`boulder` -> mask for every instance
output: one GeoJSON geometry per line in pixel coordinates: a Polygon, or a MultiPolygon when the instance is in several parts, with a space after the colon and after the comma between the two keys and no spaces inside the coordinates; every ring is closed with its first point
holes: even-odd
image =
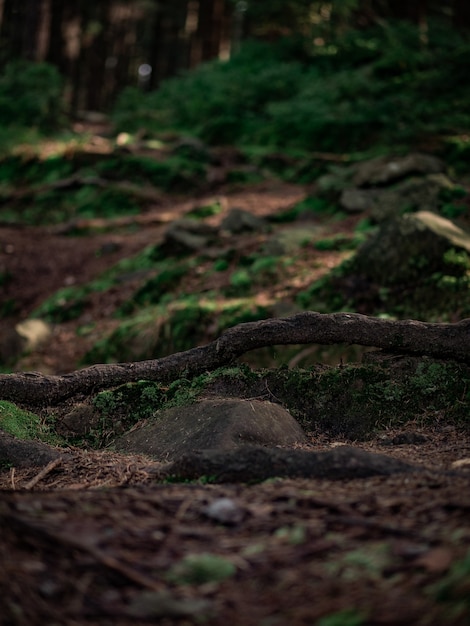
{"type": "Polygon", "coordinates": [[[140,427],[129,432],[114,441],[115,450],[130,453],[144,454],[162,461],[175,460],[185,453],[206,449],[228,450],[248,445],[287,446],[307,442],[306,436],[298,423],[287,410],[276,404],[266,401],[215,398],[203,400],[191,405],[170,408],[157,413],[154,419],[148,420],[140,427]]]}
{"type": "Polygon", "coordinates": [[[352,262],[351,272],[365,276],[381,285],[405,284],[440,270],[443,265],[443,255],[451,248],[462,249],[470,253],[470,235],[451,221],[427,210],[386,221],[380,228],[377,233],[361,246],[352,262]]]}

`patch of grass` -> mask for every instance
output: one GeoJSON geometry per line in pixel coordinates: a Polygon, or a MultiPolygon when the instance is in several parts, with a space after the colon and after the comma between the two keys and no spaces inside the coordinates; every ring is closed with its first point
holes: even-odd
{"type": "Polygon", "coordinates": [[[54,434],[52,426],[35,414],[22,409],[13,403],[8,401],[0,401],[0,428],[10,434],[20,439],[28,440],[37,439],[53,445],[57,445],[62,442],[59,437],[54,434]]]}

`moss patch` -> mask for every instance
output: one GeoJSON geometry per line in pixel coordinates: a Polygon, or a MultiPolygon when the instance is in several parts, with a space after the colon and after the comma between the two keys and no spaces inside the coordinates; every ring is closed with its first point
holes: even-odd
{"type": "Polygon", "coordinates": [[[22,409],[13,403],[6,401],[0,401],[0,428],[6,432],[20,439],[26,439],[28,440],[37,439],[53,445],[58,445],[61,441],[53,432],[51,426],[47,422],[37,415],[31,412],[22,409]]]}

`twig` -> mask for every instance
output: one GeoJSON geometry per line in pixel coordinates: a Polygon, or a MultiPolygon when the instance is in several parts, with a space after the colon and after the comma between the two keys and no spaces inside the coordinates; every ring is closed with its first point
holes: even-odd
{"type": "Polygon", "coordinates": [[[59,457],[51,461],[47,466],[46,466],[34,477],[24,486],[24,490],[30,490],[40,482],[46,476],[62,462],[62,458],[59,457]]]}

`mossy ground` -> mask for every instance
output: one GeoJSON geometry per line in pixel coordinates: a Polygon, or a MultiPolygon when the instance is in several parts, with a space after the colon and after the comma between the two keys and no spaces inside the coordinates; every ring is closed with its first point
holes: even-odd
{"type": "MultiPolygon", "coordinates": [[[[389,356],[385,355],[374,362],[331,367],[322,365],[305,369],[284,367],[267,370],[255,370],[243,364],[217,370],[191,379],[181,378],[168,385],[149,381],[127,384],[101,392],[92,398],[93,418],[80,436],[69,433],[69,442],[97,448],[109,445],[114,437],[128,431],[139,421],[154,418],[158,410],[187,405],[209,396],[259,398],[281,403],[299,422],[307,433],[343,438],[350,441],[371,439],[381,431],[403,427],[410,423],[422,427],[454,424],[465,428],[469,427],[468,415],[470,406],[470,369],[467,365],[424,358],[389,356]]],[[[19,430],[28,415],[19,410],[19,430]]],[[[33,415],[35,422],[39,425],[40,419],[33,415]]]]}

